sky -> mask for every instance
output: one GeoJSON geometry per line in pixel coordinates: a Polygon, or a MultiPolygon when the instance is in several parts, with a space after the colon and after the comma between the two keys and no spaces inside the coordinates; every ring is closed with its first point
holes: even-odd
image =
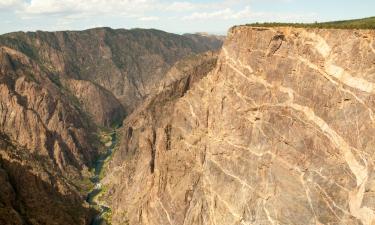
{"type": "Polygon", "coordinates": [[[216,34],[224,34],[231,26],[255,22],[307,22],[341,20],[375,16],[375,0],[215,0],[185,0],[181,1],[173,0],[0,0],[0,34],[16,31],[31,31],[42,30],[46,31],[67,30],[81,30],[95,27],[130,28],[154,28],[174,33],[183,33],[206,32],[216,34]]]}

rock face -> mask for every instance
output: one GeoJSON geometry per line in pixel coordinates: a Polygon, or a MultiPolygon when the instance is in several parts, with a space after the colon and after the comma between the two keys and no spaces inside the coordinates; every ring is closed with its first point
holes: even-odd
{"type": "Polygon", "coordinates": [[[78,181],[83,178],[77,178],[73,184],[74,179],[70,179],[62,172],[54,168],[55,167],[48,157],[44,157],[36,154],[28,154],[29,150],[18,146],[14,146],[11,142],[1,139],[0,144],[1,159],[0,157],[1,172],[0,213],[0,223],[5,225],[16,224],[86,224],[90,224],[91,219],[94,215],[94,211],[85,204],[81,192],[82,184],[78,181]]]}
{"type": "Polygon", "coordinates": [[[84,181],[88,174],[88,169],[97,153],[91,133],[93,128],[80,109],[71,102],[72,96],[50,79],[48,74],[41,70],[37,63],[22,53],[5,47],[0,47],[0,162],[2,187],[6,190],[0,193],[1,209],[0,221],[5,224],[60,224],[64,223],[77,224],[88,224],[90,219],[90,210],[82,204],[84,200],[81,192],[85,187],[84,181]]]}
{"type": "Polygon", "coordinates": [[[148,30],[139,29],[127,30],[121,29],[115,30],[108,28],[97,28],[83,31],[44,32],[12,33],[1,36],[0,44],[19,50],[30,57],[38,59],[45,67],[62,77],[79,80],[87,80],[99,85],[111,92],[123,105],[126,111],[130,112],[155,88],[171,66],[178,60],[190,55],[220,48],[222,41],[214,38],[201,36],[199,41],[183,36],[152,29],[148,30]],[[206,43],[216,40],[216,45],[207,45],[206,43]]]}
{"type": "Polygon", "coordinates": [[[90,81],[69,79],[65,81],[65,84],[74,96],[78,99],[84,110],[93,120],[97,124],[104,127],[109,127],[121,123],[125,115],[125,111],[122,105],[118,100],[112,93],[98,85],[96,85],[90,81]]]}
{"type": "Polygon", "coordinates": [[[375,31],[363,30],[337,30],[290,28],[259,28],[240,26],[230,30],[216,66],[207,76],[190,85],[182,93],[180,82],[174,83],[166,94],[138,109],[125,120],[120,148],[115,154],[105,179],[108,188],[107,201],[113,212],[112,224],[124,224],[126,220],[131,224],[153,225],[162,224],[184,225],[223,224],[354,224],[375,225],[375,208],[374,131],[375,40],[375,31]]]}
{"type": "Polygon", "coordinates": [[[90,135],[90,126],[89,122],[85,120],[78,106],[72,105],[71,96],[49,78],[48,74],[41,70],[39,66],[32,60],[21,53],[4,47],[0,49],[0,59],[8,61],[8,63],[1,64],[0,72],[0,101],[1,105],[0,110],[0,130],[2,134],[7,136],[10,140],[38,154],[53,158],[59,168],[65,171],[70,169],[68,164],[75,164],[77,168],[83,167],[84,162],[90,163],[94,154],[92,147],[88,142],[90,135]],[[69,147],[69,153],[65,152],[69,147]]]}
{"type": "MultiPolygon", "coordinates": [[[[168,166],[166,162],[161,162],[159,157],[166,149],[171,150],[171,142],[173,137],[171,136],[171,123],[173,113],[176,106],[176,102],[183,96],[199,81],[210,71],[215,67],[217,59],[217,55],[213,53],[208,53],[201,55],[189,58],[178,63],[169,71],[165,79],[160,86],[159,92],[154,96],[149,97],[141,106],[124,121],[124,126],[122,129],[123,136],[119,144],[120,149],[115,152],[103,183],[108,191],[104,197],[111,203],[111,207],[113,214],[112,224],[125,224],[128,220],[130,224],[146,223],[146,221],[139,221],[140,216],[146,216],[151,198],[152,187],[158,185],[154,179],[165,179],[160,177],[156,178],[159,174],[160,162],[168,166]],[[164,149],[162,153],[160,148],[164,149]]],[[[155,222],[166,223],[162,218],[154,217],[155,222]]],[[[174,208],[177,213],[183,212],[178,208],[174,208]]],[[[176,179],[180,179],[184,174],[180,174],[176,179]]]]}

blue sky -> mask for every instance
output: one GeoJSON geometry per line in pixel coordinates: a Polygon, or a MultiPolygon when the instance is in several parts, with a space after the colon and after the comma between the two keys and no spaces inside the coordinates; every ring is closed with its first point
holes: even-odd
{"type": "Polygon", "coordinates": [[[337,20],[375,16],[375,0],[253,0],[201,0],[185,0],[181,1],[171,0],[0,0],[0,34],[15,31],[25,31],[46,30],[50,31],[61,30],[79,30],[102,26],[106,26],[114,28],[155,28],[175,33],[198,32],[205,32],[223,34],[233,25],[255,22],[307,22],[337,20]]]}

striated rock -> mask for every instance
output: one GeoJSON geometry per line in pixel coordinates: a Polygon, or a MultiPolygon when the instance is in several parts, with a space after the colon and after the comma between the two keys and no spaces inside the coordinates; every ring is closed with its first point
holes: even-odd
{"type": "MultiPolygon", "coordinates": [[[[68,93],[64,93],[60,88],[56,82],[52,82],[47,74],[40,69],[38,65],[21,53],[3,48],[1,49],[2,55],[8,55],[12,53],[12,63],[17,65],[15,69],[0,75],[0,132],[8,136],[11,141],[15,141],[20,145],[38,154],[51,157],[59,168],[63,170],[69,170],[69,165],[75,165],[76,169],[81,169],[86,164],[90,164],[92,158],[95,154],[91,146],[88,141],[90,128],[88,122],[84,120],[84,117],[78,107],[73,105],[70,101],[68,93]]],[[[6,71],[6,66],[2,70],[6,71]]]]}
{"type": "MultiPolygon", "coordinates": [[[[374,176],[374,112],[375,53],[374,46],[375,32],[368,30],[351,30],[287,28],[262,28],[239,26],[230,30],[214,70],[193,85],[182,95],[169,94],[162,98],[156,97],[155,105],[142,106],[125,120],[120,148],[116,151],[105,178],[108,188],[107,201],[113,212],[112,224],[123,224],[127,219],[131,225],[182,224],[186,225],[221,224],[354,224],[375,225],[374,176]]],[[[181,93],[176,87],[172,92],[181,93]]]]}
{"type": "MultiPolygon", "coordinates": [[[[122,130],[123,137],[118,145],[121,148],[115,152],[112,160],[107,171],[107,175],[104,180],[104,184],[108,192],[103,196],[111,205],[113,220],[113,224],[125,224],[129,219],[129,224],[138,223],[141,216],[145,214],[148,209],[153,185],[158,185],[154,179],[165,179],[161,177],[157,178],[159,174],[160,163],[167,164],[159,160],[160,148],[164,149],[163,151],[171,150],[171,128],[172,116],[176,102],[183,96],[210,71],[216,66],[217,54],[209,52],[204,54],[188,58],[176,63],[167,74],[165,80],[163,81],[157,94],[148,98],[137,110],[126,118],[122,130]]],[[[162,224],[164,222],[156,216],[154,219],[162,224]]],[[[179,208],[174,208],[178,214],[182,212],[179,208]]]]}
{"type": "Polygon", "coordinates": [[[125,114],[125,110],[121,104],[113,95],[113,94],[100,86],[93,83],[89,81],[69,79],[65,81],[65,84],[74,96],[79,100],[80,104],[85,112],[90,115],[92,119],[97,125],[105,127],[109,127],[113,125],[121,123],[124,118],[125,114]]]}

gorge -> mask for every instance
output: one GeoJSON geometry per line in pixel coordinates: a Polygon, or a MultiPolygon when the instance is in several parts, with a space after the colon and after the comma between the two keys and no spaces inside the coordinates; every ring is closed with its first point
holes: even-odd
{"type": "Polygon", "coordinates": [[[0,224],[90,224],[98,211],[85,201],[88,193],[94,188],[94,184],[90,179],[94,174],[95,161],[107,151],[100,139],[101,132],[121,124],[124,117],[132,112],[137,105],[150,94],[158,82],[175,62],[185,57],[210,50],[215,37],[204,37],[198,42],[184,36],[172,34],[156,30],[147,30],[137,29],[131,30],[103,28],[98,28],[84,31],[11,33],[0,36],[0,125],[1,161],[0,224]]]}
{"type": "Polygon", "coordinates": [[[82,31],[10,33],[0,37],[0,224],[26,224],[201,225],[298,224],[319,225],[326,224],[375,225],[374,115],[375,105],[375,29],[366,29],[283,26],[255,24],[231,27],[225,38],[221,36],[197,34],[176,35],[156,30],[98,28],[82,31]]]}

